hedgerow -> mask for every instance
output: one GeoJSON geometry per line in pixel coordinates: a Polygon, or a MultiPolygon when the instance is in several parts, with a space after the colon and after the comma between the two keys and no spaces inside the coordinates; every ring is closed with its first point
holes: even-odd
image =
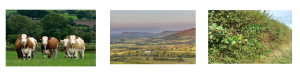
{"type": "Polygon", "coordinates": [[[280,44],[287,43],[291,42],[292,36],[292,30],[283,23],[278,20],[280,19],[272,19],[273,17],[267,11],[253,10],[209,10],[208,13],[208,57],[209,63],[254,63],[255,60],[259,59],[261,55],[268,55],[271,51],[275,49],[279,49],[280,44]]]}

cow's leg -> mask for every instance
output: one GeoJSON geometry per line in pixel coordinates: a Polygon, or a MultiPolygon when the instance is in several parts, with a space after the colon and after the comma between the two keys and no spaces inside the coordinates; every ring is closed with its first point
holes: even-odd
{"type": "Polygon", "coordinates": [[[45,55],[44,50],[42,50],[43,58],[45,59],[46,56],[45,55]]]}
{"type": "Polygon", "coordinates": [[[84,52],[83,49],[80,53],[81,58],[84,59],[84,52]]]}
{"type": "Polygon", "coordinates": [[[27,56],[28,56],[28,60],[31,60],[32,53],[31,49],[27,48],[29,49],[29,52],[27,56]]]}
{"type": "Polygon", "coordinates": [[[15,50],[17,51],[18,61],[21,57],[20,56],[19,50],[15,50]]]}
{"type": "Polygon", "coordinates": [[[52,60],[54,56],[54,52],[51,52],[52,56],[51,54],[51,58],[52,60]]]}
{"type": "Polygon", "coordinates": [[[48,56],[49,60],[51,56],[53,52],[52,53],[52,49],[49,49],[49,53],[50,52],[48,56]]]}
{"type": "Polygon", "coordinates": [[[78,50],[77,49],[75,50],[74,59],[78,59],[78,50]]]}
{"type": "Polygon", "coordinates": [[[35,54],[35,60],[37,57],[37,49],[36,47],[35,54]]]}
{"type": "Polygon", "coordinates": [[[26,54],[24,53],[24,49],[22,49],[23,59],[26,60],[26,54]]]}
{"type": "Polygon", "coordinates": [[[69,58],[71,59],[72,58],[70,52],[70,50],[68,50],[67,53],[69,58]]]}
{"type": "Polygon", "coordinates": [[[64,53],[66,59],[67,57],[67,53],[64,49],[64,53]]]}
{"type": "Polygon", "coordinates": [[[58,49],[56,49],[55,52],[55,59],[56,59],[58,51],[58,49]]]}

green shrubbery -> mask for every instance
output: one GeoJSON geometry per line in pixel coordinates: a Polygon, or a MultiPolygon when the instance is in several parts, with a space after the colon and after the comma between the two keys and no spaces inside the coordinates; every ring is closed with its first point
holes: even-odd
{"type": "Polygon", "coordinates": [[[271,19],[273,17],[265,11],[249,10],[209,10],[208,13],[208,43],[209,63],[252,63],[262,55],[266,55],[270,53],[273,49],[278,49],[278,45],[282,43],[287,43],[291,42],[292,35],[292,30],[277,20],[271,19]]]}

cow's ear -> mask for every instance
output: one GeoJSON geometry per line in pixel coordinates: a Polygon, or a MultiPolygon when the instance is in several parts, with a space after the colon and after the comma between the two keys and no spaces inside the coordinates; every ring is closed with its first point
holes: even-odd
{"type": "Polygon", "coordinates": [[[21,39],[19,38],[22,36],[18,35],[17,39],[21,39]]]}
{"type": "Polygon", "coordinates": [[[67,39],[69,39],[69,36],[66,36],[67,39]]]}
{"type": "Polygon", "coordinates": [[[76,36],[76,39],[80,38],[78,37],[80,36],[76,36]]]}
{"type": "Polygon", "coordinates": [[[40,38],[39,36],[39,40],[42,40],[41,36],[40,38]]]}
{"type": "Polygon", "coordinates": [[[27,39],[28,38],[31,36],[27,35],[27,39]]]}

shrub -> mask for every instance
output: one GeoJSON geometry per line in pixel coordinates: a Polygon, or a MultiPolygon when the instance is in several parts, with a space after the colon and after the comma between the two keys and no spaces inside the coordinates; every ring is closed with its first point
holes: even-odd
{"type": "Polygon", "coordinates": [[[273,44],[279,44],[283,41],[292,40],[287,38],[291,37],[291,29],[290,29],[282,23],[277,20],[271,19],[271,17],[266,11],[252,10],[209,10],[208,13],[208,44],[209,42],[208,49],[208,57],[210,62],[208,63],[252,63],[262,55],[268,55],[272,49],[274,49],[279,47],[273,44]]]}

